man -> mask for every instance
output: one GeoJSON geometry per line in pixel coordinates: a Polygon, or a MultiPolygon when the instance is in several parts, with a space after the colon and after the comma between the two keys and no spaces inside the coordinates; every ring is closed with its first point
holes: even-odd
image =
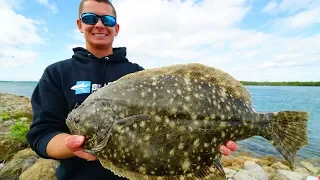
{"type": "MultiPolygon", "coordinates": [[[[85,139],[83,136],[70,135],[67,127],[65,123],[65,119],[70,111],[85,100],[89,95],[109,82],[114,81],[127,74],[143,70],[143,68],[137,64],[129,62],[126,56],[126,48],[113,48],[114,37],[118,35],[119,31],[119,24],[116,23],[116,12],[112,4],[107,0],[81,0],[79,8],[79,18],[77,22],[79,30],[83,34],[86,41],[86,48],[74,48],[74,55],[69,59],[55,63],[47,67],[34,91],[31,101],[34,115],[31,127],[27,137],[32,149],[39,155],[44,158],[60,160],[60,164],[56,172],[58,180],[62,180],[66,179],[70,180],[109,179],[124,179],[115,175],[110,171],[103,168],[95,156],[84,152],[81,146],[85,139]]],[[[229,140],[227,146],[221,146],[221,153],[228,155],[233,151],[237,149],[237,144],[229,140]]]]}

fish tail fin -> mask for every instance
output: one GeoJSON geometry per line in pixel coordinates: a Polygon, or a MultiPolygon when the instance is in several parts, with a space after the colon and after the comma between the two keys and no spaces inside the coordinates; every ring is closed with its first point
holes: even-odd
{"type": "Polygon", "coordinates": [[[268,138],[275,147],[292,166],[294,163],[294,159],[298,150],[304,146],[308,145],[307,128],[307,124],[309,115],[308,112],[298,111],[282,111],[280,112],[272,113],[273,119],[271,122],[268,130],[271,136],[268,138]]]}

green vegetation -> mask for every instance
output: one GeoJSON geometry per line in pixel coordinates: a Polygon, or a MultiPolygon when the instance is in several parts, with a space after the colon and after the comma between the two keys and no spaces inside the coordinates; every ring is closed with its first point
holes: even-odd
{"type": "Polygon", "coordinates": [[[0,112],[0,118],[4,121],[12,119],[18,119],[24,117],[25,117],[29,120],[33,119],[32,118],[32,112],[21,112],[17,111],[19,112],[0,112]]]}
{"type": "Polygon", "coordinates": [[[6,113],[0,113],[0,119],[2,119],[4,121],[11,119],[11,118],[10,114],[6,113]]]}
{"type": "Polygon", "coordinates": [[[262,82],[246,81],[239,81],[244,85],[258,85],[262,86],[260,85],[273,86],[320,86],[320,81],[312,82],[313,81],[309,82],[301,82],[297,81],[287,82],[262,82]]]}
{"type": "Polygon", "coordinates": [[[26,135],[29,130],[29,125],[23,122],[17,122],[10,127],[11,132],[10,135],[11,137],[25,141],[26,141],[26,135]]]}

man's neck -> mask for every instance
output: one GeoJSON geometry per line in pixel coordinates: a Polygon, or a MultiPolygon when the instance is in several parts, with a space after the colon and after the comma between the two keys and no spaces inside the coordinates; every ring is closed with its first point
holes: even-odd
{"type": "Polygon", "coordinates": [[[113,51],[112,47],[104,48],[99,48],[88,46],[86,46],[86,49],[90,52],[96,57],[99,58],[107,56],[112,54],[113,52],[113,51]]]}

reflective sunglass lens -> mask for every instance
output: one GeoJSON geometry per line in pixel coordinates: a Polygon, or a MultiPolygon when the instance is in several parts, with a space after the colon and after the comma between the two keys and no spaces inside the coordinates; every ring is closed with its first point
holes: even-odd
{"type": "Polygon", "coordinates": [[[105,26],[111,26],[111,27],[115,25],[116,23],[115,18],[114,18],[110,16],[104,16],[103,18],[102,16],[102,21],[105,26]]]}
{"type": "Polygon", "coordinates": [[[82,17],[82,21],[86,24],[96,24],[96,23],[98,19],[95,15],[85,15],[82,17]]]}

